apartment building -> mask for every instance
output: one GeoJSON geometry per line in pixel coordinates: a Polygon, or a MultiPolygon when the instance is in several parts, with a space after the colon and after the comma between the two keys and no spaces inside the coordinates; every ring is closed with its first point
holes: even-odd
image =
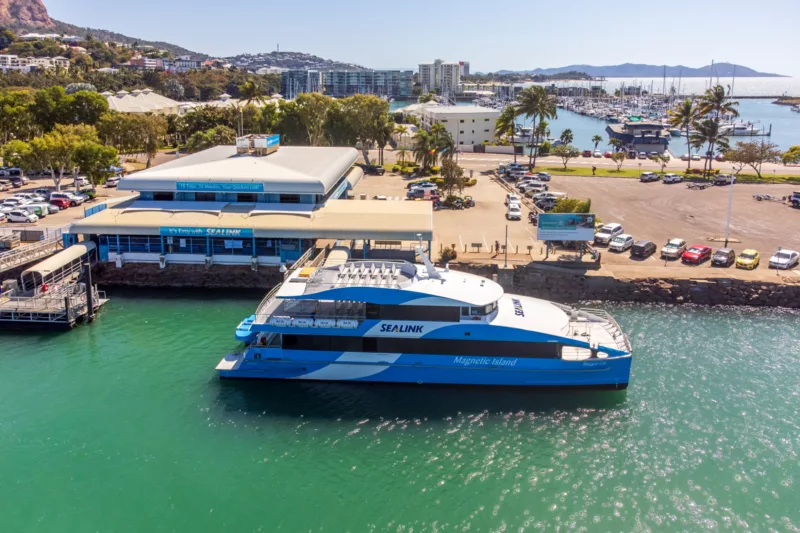
{"type": "Polygon", "coordinates": [[[459,88],[461,75],[461,64],[458,62],[446,62],[438,58],[434,62],[419,64],[419,82],[424,93],[436,89],[442,95],[454,95],[459,92],[459,88]]]}
{"type": "Polygon", "coordinates": [[[282,88],[281,92],[286,99],[294,99],[298,94],[316,92],[322,92],[323,88],[323,72],[316,70],[294,69],[282,72],[282,88]]]}
{"type": "Polygon", "coordinates": [[[69,68],[69,59],[59,56],[54,58],[46,57],[21,57],[11,54],[2,54],[0,57],[0,69],[4,72],[11,70],[15,70],[27,72],[38,69],[48,69],[56,67],[63,68],[69,68]]]}
{"type": "Polygon", "coordinates": [[[164,61],[161,59],[156,59],[144,57],[134,57],[129,62],[130,66],[136,68],[144,70],[164,70],[164,61]]]}
{"type": "Polygon", "coordinates": [[[370,94],[387,97],[406,98],[412,96],[413,82],[413,70],[366,70],[358,71],[332,70],[323,72],[323,85],[326,94],[335,97],[345,97],[357,94],[370,94]]]}
{"type": "Polygon", "coordinates": [[[493,142],[495,137],[495,130],[496,122],[500,114],[499,110],[478,106],[454,106],[434,105],[432,106],[421,106],[413,114],[418,116],[422,127],[428,130],[435,124],[442,124],[450,134],[456,145],[478,145],[493,142]]]}

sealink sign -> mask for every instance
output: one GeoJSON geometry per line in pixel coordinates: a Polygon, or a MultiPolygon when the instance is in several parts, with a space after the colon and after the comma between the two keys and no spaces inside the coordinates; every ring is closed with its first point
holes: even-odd
{"type": "Polygon", "coordinates": [[[224,237],[229,238],[233,237],[242,238],[253,238],[253,230],[249,228],[197,228],[175,227],[160,227],[160,235],[174,237],[224,237]]]}
{"type": "Polygon", "coordinates": [[[423,333],[423,325],[406,325],[386,324],[382,324],[381,327],[380,332],[395,333],[423,333]]]}

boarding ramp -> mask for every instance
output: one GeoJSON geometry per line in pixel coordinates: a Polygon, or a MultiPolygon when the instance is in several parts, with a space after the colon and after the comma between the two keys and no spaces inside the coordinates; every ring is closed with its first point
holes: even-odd
{"type": "Polygon", "coordinates": [[[80,276],[83,262],[88,259],[91,263],[96,261],[96,245],[91,241],[75,244],[30,268],[23,271],[21,275],[22,287],[23,291],[36,291],[45,285],[52,286],[72,283],[80,276]]]}
{"type": "Polygon", "coordinates": [[[18,246],[8,251],[0,253],[0,275],[2,273],[52,255],[63,248],[62,239],[53,237],[31,244],[18,246]]]}

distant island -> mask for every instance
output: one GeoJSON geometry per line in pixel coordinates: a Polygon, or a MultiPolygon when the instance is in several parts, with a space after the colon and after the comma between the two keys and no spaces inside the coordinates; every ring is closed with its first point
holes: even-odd
{"type": "Polygon", "coordinates": [[[553,68],[541,68],[519,71],[503,70],[495,71],[494,75],[545,75],[549,76],[571,72],[581,72],[593,77],[657,78],[664,76],[672,78],[712,77],[732,77],[735,72],[735,77],[787,77],[779,74],[759,72],[745,66],[728,63],[716,63],[698,68],[694,68],[680,65],[672,66],[640,64],[625,63],[625,64],[605,66],[595,66],[582,64],[553,68]]]}

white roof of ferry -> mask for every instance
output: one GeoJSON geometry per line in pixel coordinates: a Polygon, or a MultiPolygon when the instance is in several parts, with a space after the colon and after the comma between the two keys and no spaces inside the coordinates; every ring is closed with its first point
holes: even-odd
{"type": "Polygon", "coordinates": [[[140,191],[176,191],[176,182],[251,183],[261,183],[265,193],[316,194],[326,194],[357,160],[358,154],[354,148],[344,147],[306,147],[280,146],[276,152],[265,156],[238,154],[235,146],[217,146],[201,152],[176,159],[153,168],[138,172],[120,180],[117,189],[140,191]]]}

